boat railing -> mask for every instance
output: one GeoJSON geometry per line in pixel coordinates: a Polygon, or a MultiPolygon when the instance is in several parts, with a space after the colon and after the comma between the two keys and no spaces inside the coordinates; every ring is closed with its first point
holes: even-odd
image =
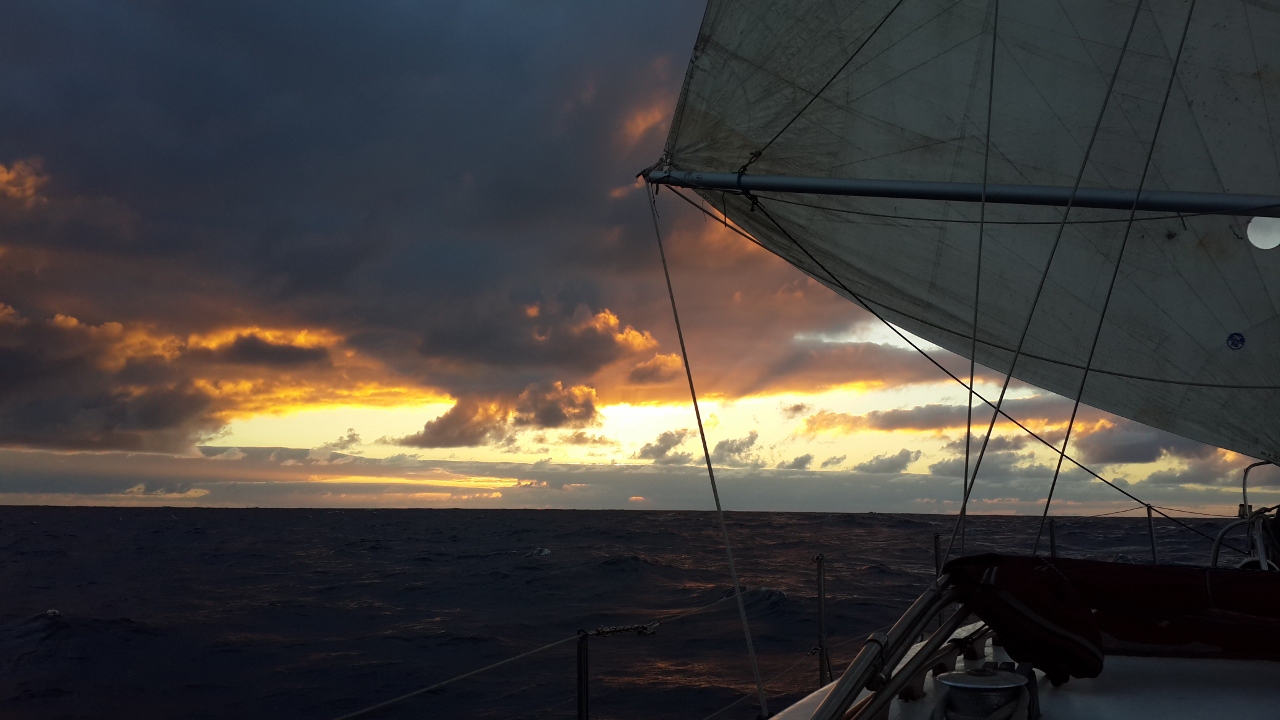
{"type": "Polygon", "coordinates": [[[1267,543],[1262,535],[1267,532],[1268,513],[1280,510],[1280,505],[1272,507],[1263,507],[1256,510],[1243,510],[1248,506],[1242,505],[1242,512],[1247,512],[1247,517],[1231,522],[1221,529],[1215,538],[1212,546],[1210,567],[1214,568],[1218,567],[1220,552],[1228,533],[1238,527],[1247,526],[1246,534],[1249,540],[1249,556],[1239,567],[1245,567],[1256,564],[1257,569],[1274,570],[1277,566],[1274,558],[1267,557],[1267,543]]]}
{"type": "Polygon", "coordinates": [[[873,633],[813,714],[811,720],[848,720],[874,717],[899,693],[909,689],[928,671],[954,657],[965,643],[974,644],[986,636],[978,637],[985,629],[959,642],[952,641],[952,636],[970,615],[968,608],[963,606],[953,612],[943,621],[906,664],[894,671],[917,640],[926,632],[929,625],[957,601],[959,591],[949,586],[949,576],[943,575],[921,595],[886,634],[873,633]],[[858,696],[867,688],[873,692],[859,701],[858,696]]]}

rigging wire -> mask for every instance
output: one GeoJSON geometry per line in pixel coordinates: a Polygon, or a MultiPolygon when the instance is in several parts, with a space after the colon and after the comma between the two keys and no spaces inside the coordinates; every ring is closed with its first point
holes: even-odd
{"type": "MultiPolygon", "coordinates": [[[[963,388],[970,388],[963,379],[955,375],[873,307],[875,303],[854,292],[813,256],[772,217],[764,207],[763,203],[758,203],[760,210],[780,232],[803,252],[841,289],[857,304],[876,318],[920,355],[963,388]]],[[[978,392],[975,387],[973,391],[975,397],[1034,439],[1057,454],[1059,450],[1056,446],[978,392]]],[[[1064,457],[1076,467],[1125,496],[1145,507],[1147,503],[1088,467],[1067,453],[1064,457]]],[[[765,246],[735,223],[730,225],[728,215],[722,213],[721,217],[710,216],[716,220],[723,220],[725,227],[753,243],[767,250],[765,246]]],[[[1213,542],[1215,538],[1163,512],[1161,507],[1152,505],[1155,512],[1187,530],[1213,542]]],[[[676,188],[668,186],[669,190],[696,209],[706,212],[676,188]]],[[[1243,555],[1248,553],[1224,542],[1223,546],[1243,555]]],[[[816,281],[823,282],[820,278],[805,272],[816,281]]],[[[1162,508],[1173,511],[1181,511],[1176,509],[1162,508]]]]}
{"type": "Polygon", "coordinates": [[[964,555],[966,509],[971,488],[968,484],[972,440],[973,412],[973,390],[975,382],[978,324],[986,211],[987,205],[987,187],[988,183],[996,52],[998,36],[999,0],[994,0],[986,125],[984,148],[981,201],[979,218],[972,323],[968,389],[966,395],[967,416],[966,423],[964,472],[962,476],[962,503],[957,521],[960,526],[960,556],[964,555]]]}
{"type": "MultiPolygon", "coordinates": [[[[1113,90],[1125,57],[1141,5],[1141,0],[1137,4],[1106,93],[1076,178],[1053,243],[1028,314],[1027,320],[1021,331],[1019,340],[996,403],[997,412],[993,413],[970,478],[965,495],[967,499],[975,482],[991,438],[997,419],[1026,340],[1046,284],[1072,208],[1088,165],[1089,157],[1096,141],[1113,90]]],[[[960,524],[958,521],[943,559],[944,566],[949,554],[960,524]]],[[[961,506],[962,517],[965,508],[961,506]]],[[[1066,455],[1064,446],[1062,454],[1066,455]]]]}
{"type": "Polygon", "coordinates": [[[713,465],[700,410],[688,355],[684,339],[668,265],[662,241],[655,201],[656,187],[651,194],[646,187],[645,194],[649,204],[654,230],[669,296],[683,363],[688,383],[709,479],[721,530],[727,559],[757,691],[762,716],[766,718],[770,716],[765,695],[741,589],[732,552],[730,538],[715,479],[713,465]]]}
{"type": "Polygon", "coordinates": [[[1135,198],[1116,259],[1115,266],[1100,313],[1098,322],[1063,441],[1062,453],[1059,457],[1046,501],[1032,554],[1037,552],[1072,431],[1104,325],[1106,315],[1115,287],[1133,226],[1133,218],[1137,211],[1138,200],[1147,179],[1173,84],[1177,77],[1178,67],[1196,5],[1196,0],[1191,0],[1178,48],[1174,57],[1169,79],[1153,133],[1152,140],[1145,159],[1135,198]]]}
{"type": "Polygon", "coordinates": [[[752,153],[747,161],[739,170],[739,174],[745,173],[748,167],[752,164],[809,108],[843,72],[874,37],[899,7],[903,4],[904,0],[898,0],[848,58],[813,96],[779,131],[758,150],[752,153]]]}

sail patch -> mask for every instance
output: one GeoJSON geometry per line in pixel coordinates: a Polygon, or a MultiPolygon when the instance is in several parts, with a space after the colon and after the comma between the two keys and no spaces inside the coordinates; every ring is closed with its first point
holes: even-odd
{"type": "Polygon", "coordinates": [[[1247,235],[1250,242],[1254,247],[1265,250],[1273,249],[1280,245],[1280,219],[1265,217],[1254,217],[1250,222],[1247,229],[1247,235]]]}

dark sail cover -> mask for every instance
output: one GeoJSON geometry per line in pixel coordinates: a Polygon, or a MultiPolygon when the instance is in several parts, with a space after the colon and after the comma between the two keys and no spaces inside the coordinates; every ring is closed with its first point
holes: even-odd
{"type": "Polygon", "coordinates": [[[1057,683],[1069,676],[1094,677],[1102,670],[1102,655],[1229,658],[1280,661],[1280,572],[1128,564],[1087,560],[1016,557],[987,554],[954,560],[944,569],[975,613],[996,631],[1012,659],[1032,662],[1057,683]]]}

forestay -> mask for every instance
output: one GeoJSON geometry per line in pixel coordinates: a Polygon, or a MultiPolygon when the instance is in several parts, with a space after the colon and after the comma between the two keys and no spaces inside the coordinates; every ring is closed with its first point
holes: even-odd
{"type": "MultiPolygon", "coordinates": [[[[667,143],[662,169],[767,175],[981,183],[983,168],[994,4],[983,0],[866,0],[856,3],[712,0],[707,9],[667,143]]],[[[1252,456],[1280,460],[1280,250],[1259,250],[1247,240],[1250,217],[1137,212],[1083,395],[1085,403],[1143,423],[1252,456]]],[[[1073,187],[1100,112],[1101,126],[1080,187],[1137,190],[1191,1],[1144,0],[1112,94],[1106,97],[1134,11],[1133,3],[1108,0],[1023,0],[1001,3],[995,59],[988,183],[1073,187]]],[[[1203,0],[1197,3],[1143,189],[1280,196],[1280,1],[1203,0]]],[[[978,319],[977,362],[1007,373],[1023,328],[1031,325],[1013,376],[1070,398],[1077,392],[1127,225],[1128,210],[1072,209],[1053,263],[1048,263],[1063,208],[987,204],[978,319]],[[1033,318],[1027,320],[1046,264],[1049,274],[1033,318]]],[[[890,321],[955,353],[970,355],[980,204],[763,192],[756,194],[770,214],[853,292],[867,299],[890,321]]],[[[840,288],[742,195],[703,189],[700,193],[774,252],[840,293],[840,288]]]]}

